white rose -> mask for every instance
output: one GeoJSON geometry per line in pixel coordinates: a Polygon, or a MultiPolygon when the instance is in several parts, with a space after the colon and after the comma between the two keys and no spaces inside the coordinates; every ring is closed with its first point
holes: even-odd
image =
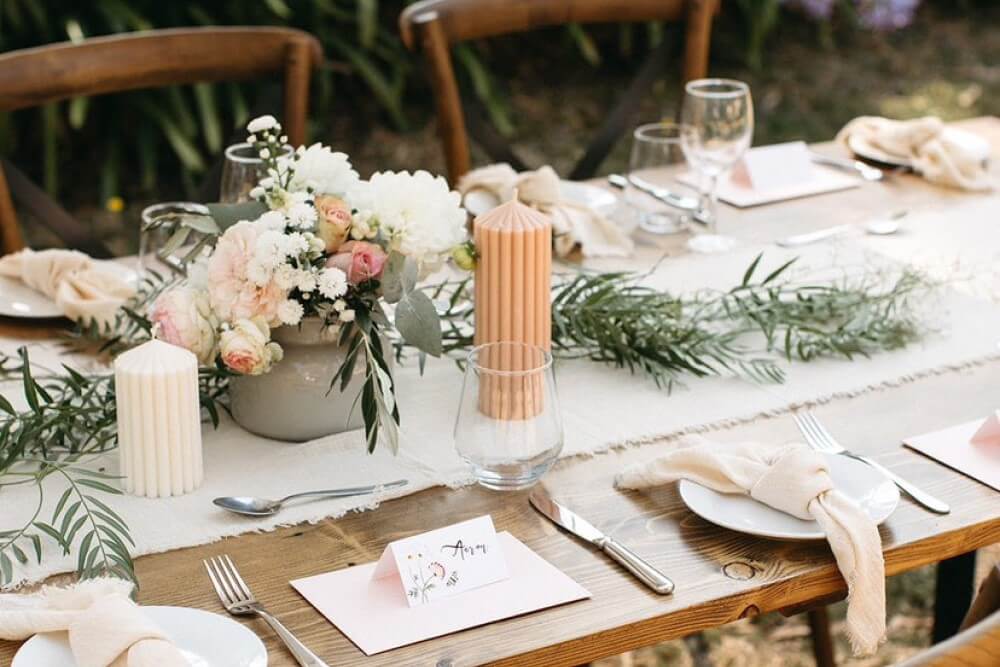
{"type": "Polygon", "coordinates": [[[247,126],[247,130],[252,134],[273,129],[280,126],[274,115],[264,115],[250,121],[247,126]]]}

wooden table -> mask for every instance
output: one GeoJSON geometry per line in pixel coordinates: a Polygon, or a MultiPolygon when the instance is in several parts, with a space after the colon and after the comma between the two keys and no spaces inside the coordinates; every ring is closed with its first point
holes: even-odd
{"type": "MultiPolygon", "coordinates": [[[[676,583],[675,594],[665,597],[653,594],[603,555],[562,532],[529,508],[525,493],[498,493],[475,487],[453,490],[435,488],[386,503],[377,510],[264,534],[249,534],[208,545],[139,558],[136,564],[142,603],[191,606],[224,614],[200,563],[203,558],[228,552],[260,599],[330,665],[575,665],[772,611],[791,613],[845,596],[845,586],[824,543],[786,543],[753,538],[710,525],[685,509],[673,485],[651,491],[622,493],[612,488],[612,477],[626,464],[652,457],[666,446],[662,442],[596,456],[561,461],[544,481],[554,494],[670,575],[676,583]],[[591,591],[592,599],[484,626],[367,658],[290,588],[288,580],[376,560],[388,541],[486,513],[491,514],[498,530],[507,530],[591,591]]],[[[968,370],[927,377],[904,385],[818,406],[814,411],[845,443],[871,456],[952,505],[952,514],[938,517],[905,499],[881,528],[888,575],[894,575],[1000,542],[1000,493],[899,446],[902,437],[973,419],[996,408],[998,361],[968,370]]],[[[741,212],[739,236],[765,239],[905,207],[946,204],[972,197],[930,186],[910,176],[895,176],[886,184],[870,184],[853,191],[741,212]]],[[[792,440],[798,436],[792,420],[785,415],[711,434],[721,440],[792,440]]],[[[243,620],[266,640],[272,666],[294,665],[293,659],[261,622],[243,620]]],[[[1000,118],[971,121],[978,133],[989,135],[1000,155],[1000,118]]],[[[0,642],[0,664],[6,664],[18,646],[0,642]]],[[[0,335],[16,333],[10,324],[0,326],[0,335]]]]}

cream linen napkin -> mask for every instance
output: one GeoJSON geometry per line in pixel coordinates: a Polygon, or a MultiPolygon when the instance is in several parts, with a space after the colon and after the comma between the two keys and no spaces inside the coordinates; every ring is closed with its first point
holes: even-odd
{"type": "Polygon", "coordinates": [[[0,275],[20,280],[27,286],[52,298],[68,318],[88,322],[94,320],[103,325],[112,322],[117,311],[124,302],[135,294],[135,289],[119,276],[80,252],[57,249],[38,251],[27,249],[0,258],[0,275]]]}
{"type": "Polygon", "coordinates": [[[874,522],[862,509],[834,488],[824,456],[800,444],[776,446],[757,443],[717,443],[700,438],[692,437],[685,440],[680,448],[645,464],[632,465],[616,477],[617,488],[641,489],[681,479],[687,479],[723,493],[747,493],[760,502],[804,520],[814,519],[825,532],[839,568],[848,586],[847,630],[855,654],[871,654],[876,650],[885,633],[885,576],[880,537],[874,522]]]}
{"type": "Polygon", "coordinates": [[[994,189],[987,168],[983,163],[980,155],[971,153],[967,147],[953,140],[943,131],[945,126],[936,116],[903,121],[892,120],[880,117],[864,116],[850,121],[837,135],[836,140],[848,148],[848,139],[853,136],[861,137],[871,145],[888,153],[909,159],[918,173],[928,180],[936,183],[969,190],[984,191],[994,189]]]}
{"type": "Polygon", "coordinates": [[[180,652],[130,598],[132,584],[122,580],[103,578],[82,581],[65,588],[44,586],[38,593],[0,595],[0,640],[24,640],[37,633],[67,631],[71,649],[78,667],[189,667],[189,663],[180,652]]]}
{"type": "Polygon", "coordinates": [[[544,166],[537,170],[518,173],[507,163],[498,163],[470,171],[460,179],[457,188],[463,197],[469,192],[476,190],[486,191],[502,202],[513,199],[515,189],[519,200],[549,216],[553,226],[554,249],[557,256],[565,257],[578,246],[585,257],[626,257],[631,255],[634,249],[633,241],[608,218],[589,208],[573,202],[560,199],[560,183],[558,175],[550,166],[544,166]]]}

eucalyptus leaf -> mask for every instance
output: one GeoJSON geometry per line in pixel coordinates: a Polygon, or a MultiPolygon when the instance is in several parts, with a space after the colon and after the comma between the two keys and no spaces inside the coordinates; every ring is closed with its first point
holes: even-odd
{"type": "Polygon", "coordinates": [[[396,251],[391,251],[388,257],[382,274],[381,283],[384,298],[387,303],[397,303],[404,294],[415,289],[418,272],[418,268],[415,261],[396,251]]]}
{"type": "Polygon", "coordinates": [[[417,290],[405,293],[396,305],[395,318],[396,328],[407,343],[430,355],[437,357],[442,354],[442,342],[440,320],[438,313],[432,301],[424,292],[417,290]]]}
{"type": "Polygon", "coordinates": [[[257,201],[249,201],[237,203],[210,203],[206,204],[214,221],[222,231],[242,220],[253,220],[259,217],[268,210],[265,204],[257,201]]]}
{"type": "Polygon", "coordinates": [[[217,235],[221,233],[220,225],[212,217],[192,215],[185,215],[182,220],[182,225],[186,227],[204,234],[213,235],[217,235]]]}

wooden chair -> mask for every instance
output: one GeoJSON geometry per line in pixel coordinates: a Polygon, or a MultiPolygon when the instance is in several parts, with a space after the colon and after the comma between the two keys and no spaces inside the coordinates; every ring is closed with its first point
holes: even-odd
{"type": "MultiPolygon", "coordinates": [[[[312,70],[322,61],[320,41],[305,31],[274,27],[212,27],[204,28],[157,30],[88,39],[79,43],[61,43],[0,54],[0,112],[21,109],[73,98],[139,89],[205,82],[246,80],[280,72],[284,77],[284,115],[282,121],[292,144],[304,143],[308,105],[309,82],[312,70]]],[[[12,200],[16,199],[61,237],[68,245],[96,254],[107,254],[66,211],[50,200],[8,162],[0,168],[0,255],[24,247],[12,200]]]]}
{"type": "Polygon", "coordinates": [[[940,643],[900,664],[901,667],[994,667],[1000,664],[1000,566],[995,566],[983,583],[962,625],[962,631],[948,640],[940,643]]]}
{"type": "MultiPolygon", "coordinates": [[[[712,19],[719,6],[717,0],[422,0],[406,8],[399,19],[402,38],[409,49],[421,48],[429,70],[430,81],[434,92],[439,128],[451,181],[455,181],[470,169],[470,155],[465,116],[450,53],[451,45],[465,41],[520,32],[569,23],[636,22],[658,20],[686,22],[683,73],[684,82],[706,76],[712,19]]],[[[592,176],[621,134],[642,96],[659,75],[670,46],[666,41],[650,55],[619,104],[611,114],[569,177],[578,179],[592,176]]],[[[470,114],[470,128],[493,159],[511,162],[515,168],[523,168],[516,157],[488,127],[470,114]]]]}

